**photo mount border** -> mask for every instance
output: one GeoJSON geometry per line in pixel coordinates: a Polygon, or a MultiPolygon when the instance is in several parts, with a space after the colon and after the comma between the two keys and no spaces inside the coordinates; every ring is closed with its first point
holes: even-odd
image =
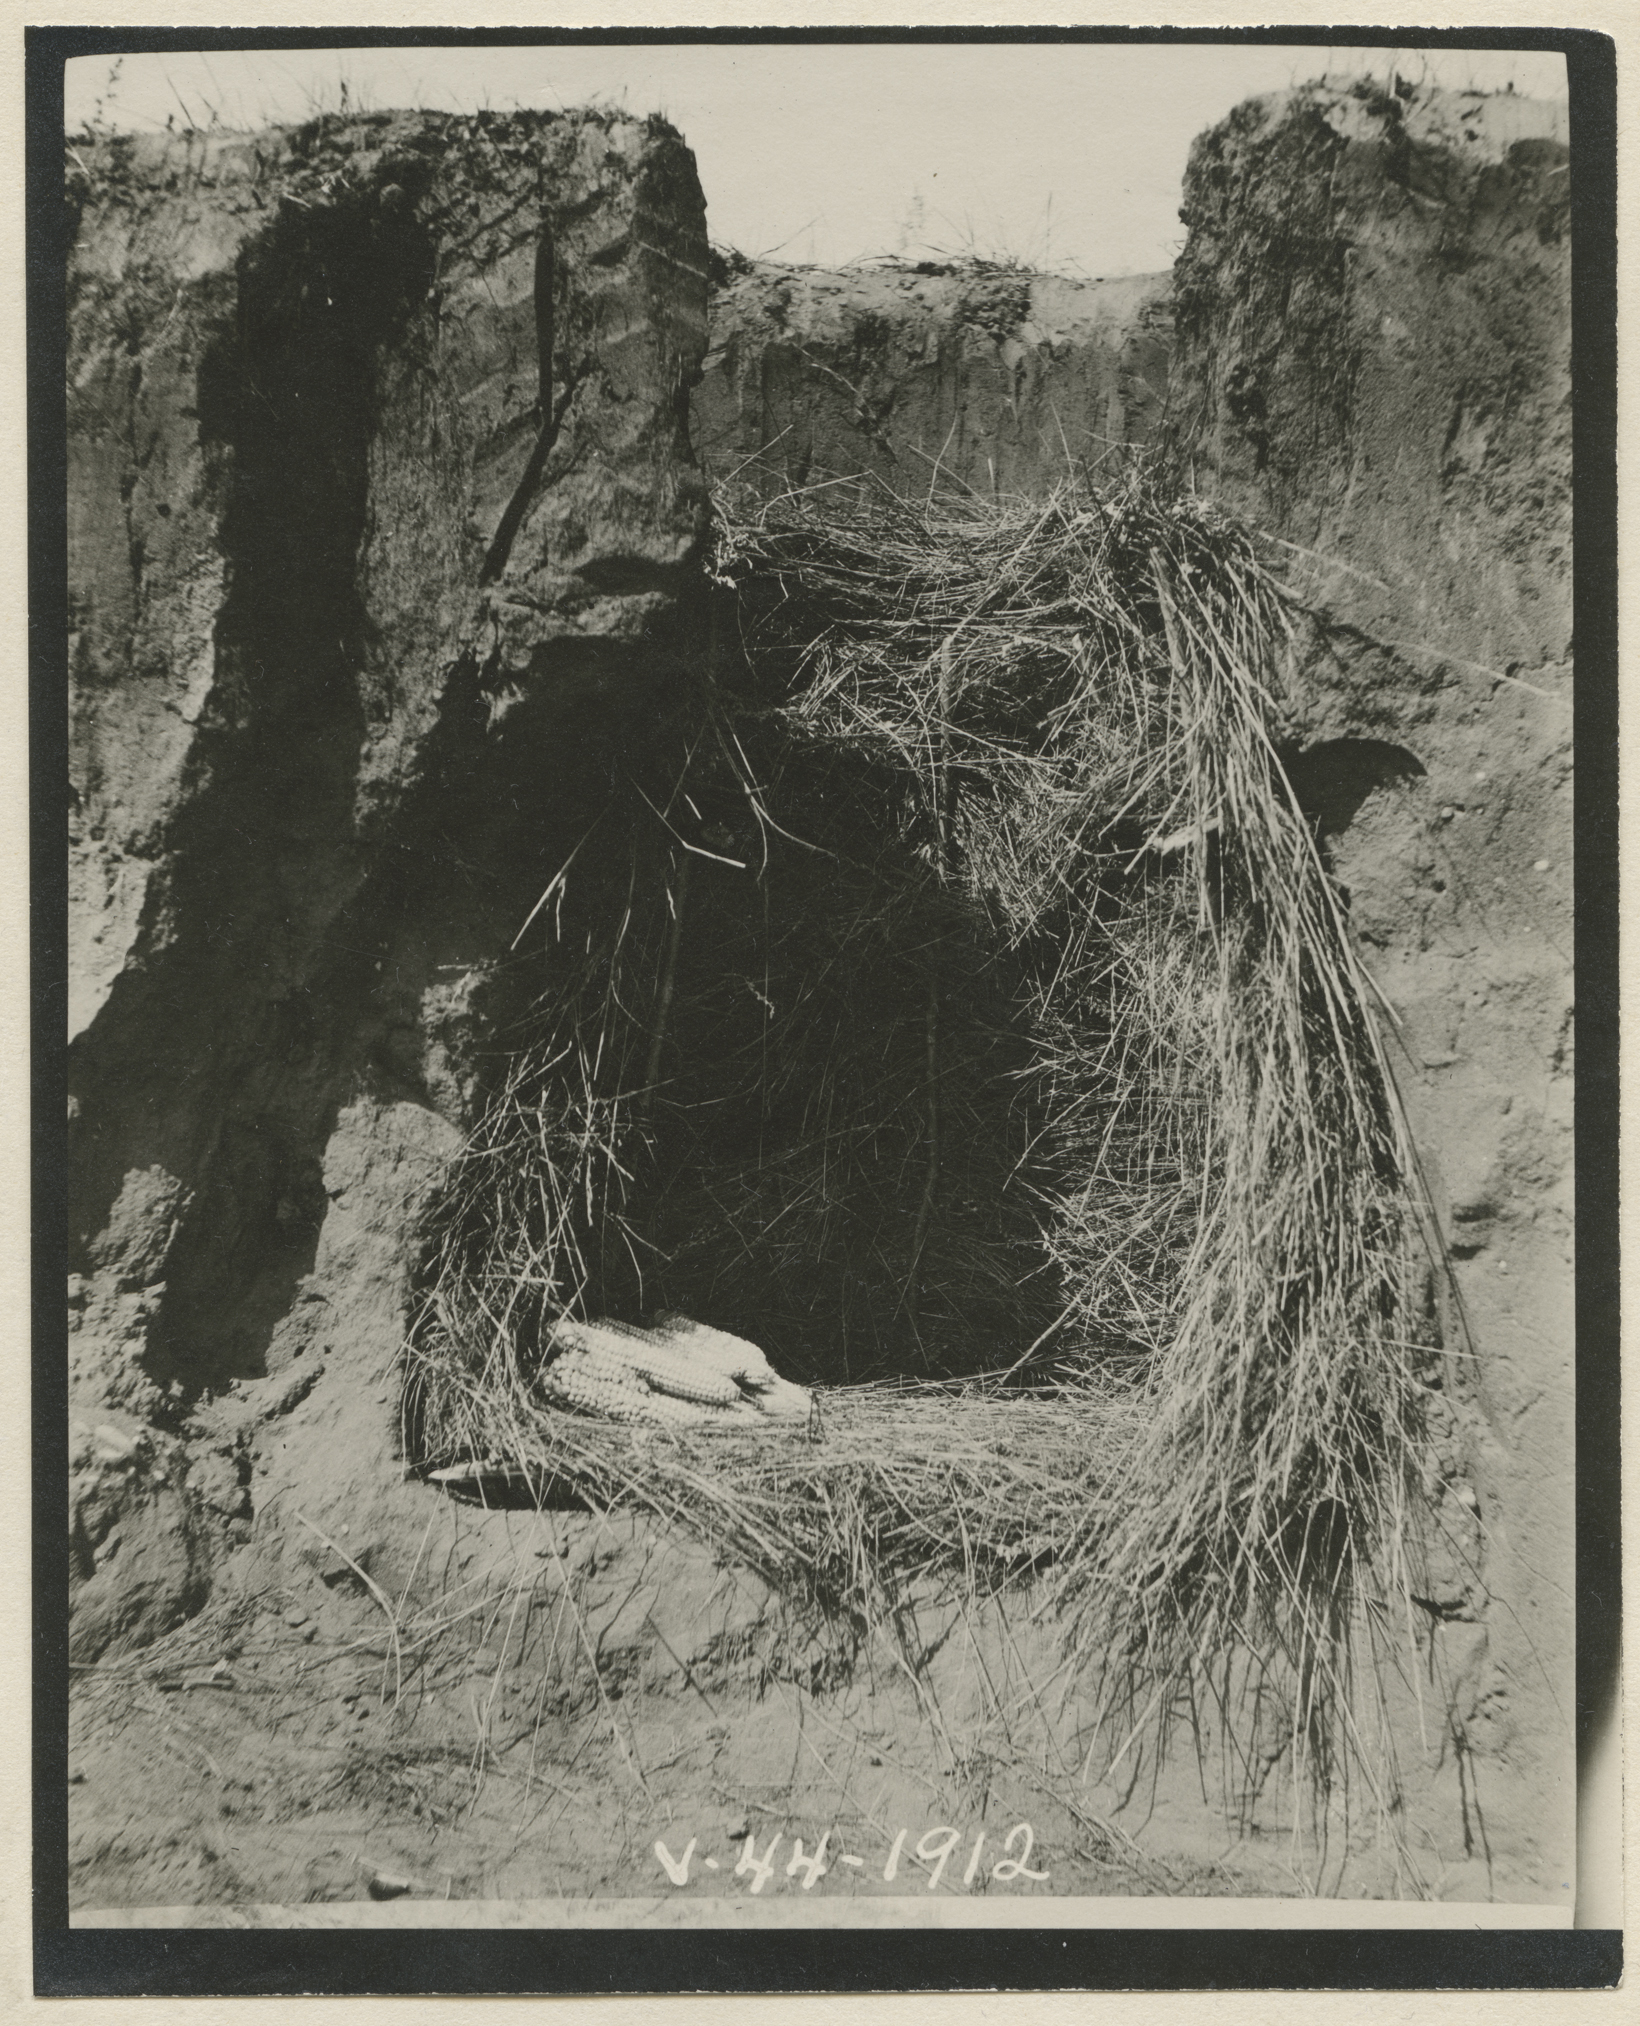
{"type": "Polygon", "coordinates": [[[25,28],[29,656],[31,1122],[34,1989],[37,1997],[923,1991],[1611,1988],[1622,1978],[1621,1929],[835,1929],[72,1930],[67,1924],[67,1370],[60,1293],[66,1264],[66,419],[61,388],[61,339],[67,316],[59,156],[63,131],[63,66],[70,59],[123,53],[297,48],[893,44],[1291,45],[1557,52],[1565,56],[1572,110],[1577,1069],[1576,1725],[1580,1797],[1602,1731],[1617,1722],[1621,1655],[1621,1477],[1618,1234],[1616,51],[1612,38],[1592,29],[1419,28],[1397,32],[1381,26],[1142,29],[1124,27],[518,28],[25,28]]]}

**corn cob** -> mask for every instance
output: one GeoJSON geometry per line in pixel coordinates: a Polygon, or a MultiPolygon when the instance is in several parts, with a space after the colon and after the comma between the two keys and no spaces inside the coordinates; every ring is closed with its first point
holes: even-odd
{"type": "Polygon", "coordinates": [[[690,1360],[629,1327],[561,1322],[552,1334],[557,1353],[542,1375],[543,1390],[563,1403],[605,1418],[692,1423],[741,1408],[742,1396],[732,1382],[708,1370],[697,1370],[690,1360]]]}
{"type": "Polygon", "coordinates": [[[647,1418],[651,1395],[625,1367],[578,1348],[563,1350],[542,1375],[542,1389],[551,1399],[582,1412],[616,1421],[640,1421],[647,1418]]]}
{"type": "Polygon", "coordinates": [[[666,1318],[660,1330],[650,1332],[629,1324],[558,1322],[548,1343],[555,1354],[541,1376],[546,1395],[588,1414],[621,1421],[697,1425],[764,1416],[786,1419],[805,1418],[813,1405],[808,1391],[779,1377],[754,1344],[681,1318],[666,1318]]]}
{"type": "Polygon", "coordinates": [[[658,1318],[658,1333],[693,1359],[742,1385],[766,1385],[777,1377],[760,1347],[749,1341],[669,1312],[658,1318]]]}
{"type": "Polygon", "coordinates": [[[720,1408],[736,1406],[743,1397],[734,1380],[699,1364],[683,1353],[657,1347],[646,1347],[632,1358],[632,1368],[656,1391],[682,1400],[720,1408]]]}
{"type": "Polygon", "coordinates": [[[735,1410],[707,1405],[679,1398],[665,1392],[653,1391],[645,1395],[643,1419],[664,1425],[699,1426],[723,1422],[735,1417],[735,1410]]]}
{"type": "Polygon", "coordinates": [[[697,1362],[691,1351],[673,1346],[665,1337],[620,1323],[577,1324],[563,1321],[554,1332],[555,1342],[573,1344],[616,1367],[625,1367],[658,1392],[705,1405],[728,1407],[738,1404],[742,1396],[734,1381],[708,1364],[697,1362]]]}
{"type": "Polygon", "coordinates": [[[566,1354],[554,1367],[546,1389],[563,1404],[597,1418],[631,1424],[698,1425],[704,1421],[726,1418],[730,1411],[679,1399],[636,1383],[628,1383],[607,1364],[594,1357],[566,1354]]]}
{"type": "Polygon", "coordinates": [[[560,1348],[560,1358],[571,1348],[593,1360],[595,1367],[621,1375],[627,1381],[683,1400],[716,1407],[736,1406],[742,1396],[733,1382],[708,1368],[698,1367],[691,1358],[632,1326],[562,1322],[555,1328],[553,1340],[560,1348]]]}
{"type": "Polygon", "coordinates": [[[806,1418],[814,1405],[809,1391],[777,1374],[760,1348],[749,1341],[671,1312],[657,1318],[658,1331],[692,1359],[735,1380],[743,1395],[769,1418],[791,1419],[806,1418]]]}

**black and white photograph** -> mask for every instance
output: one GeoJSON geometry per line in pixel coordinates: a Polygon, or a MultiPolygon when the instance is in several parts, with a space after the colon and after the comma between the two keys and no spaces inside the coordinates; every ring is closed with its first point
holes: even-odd
{"type": "MultiPolygon", "coordinates": [[[[1616,1543],[1615,590],[1586,508],[1610,497],[1609,44],[1592,35],[1071,37],[147,34],[53,30],[42,203],[45,392],[63,454],[35,461],[36,633],[36,800],[67,773],[66,942],[35,944],[69,1043],[36,1091],[59,1180],[36,1197],[38,1456],[36,1772],[60,1951],[160,1930],[344,1930],[380,1964],[442,1929],[565,1930],[591,1948],[682,1946],[832,1930],[826,1961],[920,1937],[916,1983],[983,1944],[1051,1987],[1089,1936],[1260,1928],[1502,1936],[1563,1944],[1566,1983],[1618,1975],[1621,1907],[1579,1851],[1579,1775],[1616,1706],[1619,1624],[1584,1603],[1616,1543]]],[[[539,1989],[593,1988],[538,1953],[539,1989]]]]}

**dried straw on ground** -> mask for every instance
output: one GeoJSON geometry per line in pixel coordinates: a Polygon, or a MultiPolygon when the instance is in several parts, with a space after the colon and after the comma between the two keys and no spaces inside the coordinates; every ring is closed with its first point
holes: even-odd
{"type": "MultiPolygon", "coordinates": [[[[639,863],[602,939],[577,924],[533,1041],[514,1058],[446,1201],[410,1359],[423,1455],[486,1458],[664,1512],[823,1606],[880,1623],[933,1571],[969,1587],[1049,1568],[1072,1648],[1104,1703],[1114,1749],[1127,1729],[1240,1697],[1324,1783],[1357,1764],[1392,1810],[1394,1769],[1367,1736],[1362,1684],[1392,1666],[1409,1593],[1431,1348],[1427,1287],[1433,1249],[1404,1122],[1340,899],[1275,746],[1302,624],[1247,533],[1192,497],[1164,495],[1139,468],[1114,488],[1002,504],[948,493],[914,505],[857,482],[724,505],[717,568],[741,615],[745,658],[703,691],[672,782],[636,792],[669,824],[709,765],[743,802],[758,850],[852,858],[849,909],[769,927],[691,989],[719,1021],[748,948],[771,989],[793,938],[827,941],[820,982],[917,940],[877,1084],[861,1065],[854,999],[818,1022],[823,989],[792,967],[723,1087],[666,1067],[669,1025],[690,1018],[678,965],[703,852],[676,830],[640,924],[639,863]],[[544,1322],[610,1296],[612,1247],[654,1279],[696,1239],[766,1275],[769,1311],[863,1201],[877,1230],[891,1198],[903,1221],[879,1260],[907,1370],[929,1369],[964,1312],[987,1318],[995,1373],[1055,1357],[1052,1397],[1014,1404],[994,1376],[943,1389],[846,1388],[824,1396],[821,1440],[637,1439],[547,1410],[532,1377],[544,1322]],[[1015,1149],[986,1230],[970,1229],[973,1148],[988,1134],[1015,1149]],[[756,1092],[757,1155],[728,1161],[711,1121],[756,1092]],[[996,1047],[961,1025],[979,991],[979,950],[998,1003],[996,1047]],[[818,845],[795,828],[818,810],[833,824],[818,845]]],[[[771,1344],[755,1316],[713,1317],[771,1344]]]]}

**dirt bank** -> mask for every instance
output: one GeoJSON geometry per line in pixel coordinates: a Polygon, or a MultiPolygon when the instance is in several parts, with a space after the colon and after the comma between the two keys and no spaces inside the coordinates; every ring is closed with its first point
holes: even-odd
{"type": "Polygon", "coordinates": [[[1449,1469],[1424,1607],[1464,1686],[1439,1761],[1473,1759],[1476,1845],[1537,1893],[1563,1894],[1572,1875],[1573,1739],[1572,711],[1570,269],[1565,109],[1508,96],[1388,95],[1364,86],[1253,100],[1194,144],[1184,198],[1189,237],[1176,273],[1173,442],[1202,487],[1283,539],[1286,573],[1331,621],[1329,651],[1310,666],[1290,731],[1289,767],[1316,814],[1392,1019],[1399,1075],[1453,1263],[1454,1286],[1442,1296],[1450,1364],[1449,1469]]]}
{"type": "Polygon", "coordinates": [[[872,473],[897,490],[922,495],[939,477],[989,494],[1037,491],[1049,476],[1110,471],[1126,447],[1153,438],[1167,403],[1171,277],[1161,274],[1082,282],[975,262],[961,266],[863,266],[840,271],[794,269],[745,261],[720,269],[711,304],[711,343],[692,405],[696,440],[710,473],[799,486],[831,474],[872,473]]]}
{"type": "Polygon", "coordinates": [[[398,1344],[398,1287],[413,1208],[465,1126],[479,1013],[508,939],[540,890],[590,749],[565,727],[592,714],[606,743],[678,670],[670,627],[704,532],[705,486],[688,444],[686,398],[705,344],[706,246],[693,158],[664,123],[580,114],[504,118],[388,115],[248,138],[112,140],[70,156],[70,541],[73,703],[71,1173],[76,1653],[151,1635],[199,1603],[209,1571],[265,1501],[252,1455],[300,1397],[347,1439],[362,1476],[389,1469],[390,1414],[368,1413],[398,1344]]]}

